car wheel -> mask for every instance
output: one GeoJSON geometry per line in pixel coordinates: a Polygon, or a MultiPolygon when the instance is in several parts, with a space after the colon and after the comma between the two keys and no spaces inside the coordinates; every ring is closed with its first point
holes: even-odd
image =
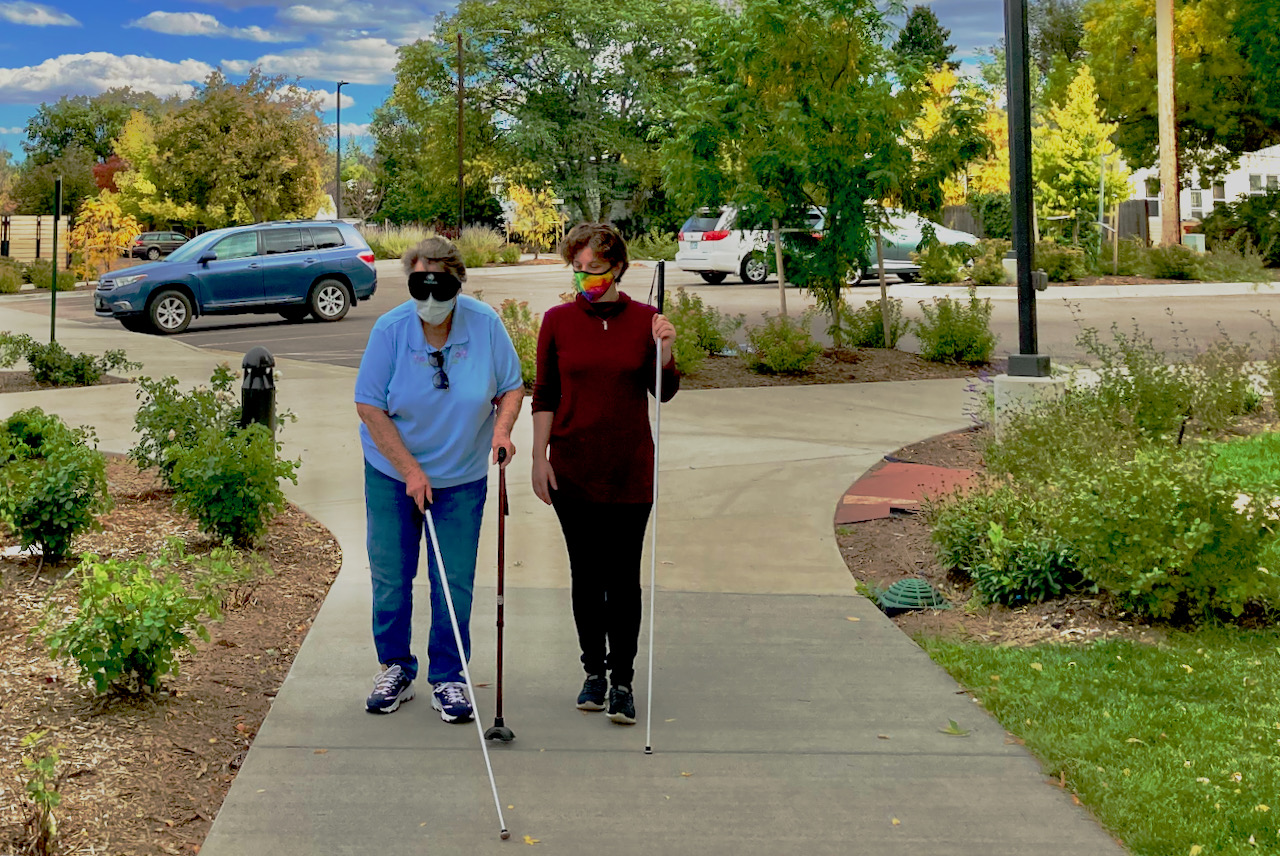
{"type": "Polygon", "coordinates": [[[747,255],[742,263],[740,275],[744,283],[756,285],[764,283],[768,277],[768,264],[761,253],[754,252],[747,255]]]}
{"type": "Polygon", "coordinates": [[[313,287],[309,300],[309,307],[312,314],[318,321],[331,322],[341,320],[347,313],[350,307],[350,296],[345,285],[336,280],[328,279],[322,281],[313,287]]]}
{"type": "Polygon", "coordinates": [[[279,310],[279,314],[287,321],[293,323],[297,323],[303,321],[311,311],[308,306],[301,306],[297,307],[291,307],[279,310]]]}
{"type": "Polygon", "coordinates": [[[146,255],[149,260],[154,261],[158,260],[162,255],[158,247],[152,247],[147,250],[146,255]]]}
{"type": "Polygon", "coordinates": [[[148,319],[144,317],[129,317],[119,319],[123,327],[130,332],[143,333],[150,332],[152,328],[148,319]]]}
{"type": "Polygon", "coordinates": [[[706,283],[713,284],[713,285],[722,283],[727,277],[727,273],[723,272],[709,271],[704,271],[699,273],[706,283]]]}
{"type": "Polygon", "coordinates": [[[913,272],[899,272],[897,275],[901,283],[912,283],[916,281],[918,274],[913,272]]]}
{"type": "Polygon", "coordinates": [[[186,295],[176,290],[166,290],[157,295],[151,303],[148,313],[153,328],[162,335],[169,335],[182,332],[188,327],[193,315],[192,303],[186,295]]]}

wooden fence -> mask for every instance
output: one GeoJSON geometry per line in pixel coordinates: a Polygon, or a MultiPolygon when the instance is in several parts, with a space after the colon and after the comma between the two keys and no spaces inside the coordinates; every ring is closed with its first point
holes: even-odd
{"type": "MultiPolygon", "coordinates": [[[[0,256],[7,256],[26,263],[39,258],[48,259],[55,255],[53,241],[53,219],[51,215],[7,215],[0,218],[0,256]]],[[[67,234],[71,227],[70,221],[65,218],[58,222],[58,245],[64,254],[62,258],[64,266],[69,265],[67,234]]]]}
{"type": "MultiPolygon", "coordinates": [[[[1145,245],[1150,245],[1149,208],[1153,203],[1142,199],[1123,201],[1119,206],[1119,236],[1121,240],[1132,238],[1140,238],[1145,245]]],[[[950,205],[943,208],[942,224],[948,227],[971,233],[981,238],[986,237],[982,221],[967,205],[950,205]]],[[[1113,222],[1113,218],[1109,214],[1106,219],[1109,224],[1113,222]]]]}

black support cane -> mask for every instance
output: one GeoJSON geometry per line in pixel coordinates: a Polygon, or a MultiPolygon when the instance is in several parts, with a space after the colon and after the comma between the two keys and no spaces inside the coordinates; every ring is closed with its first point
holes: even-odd
{"type": "Polygon", "coordinates": [[[505,461],[507,453],[505,447],[498,450],[499,476],[499,493],[497,601],[497,657],[496,712],[494,725],[484,732],[485,740],[499,740],[505,743],[511,742],[516,737],[510,728],[505,727],[503,715],[503,640],[504,618],[505,536],[505,518],[509,513],[505,478],[505,469],[501,465],[505,461]]]}

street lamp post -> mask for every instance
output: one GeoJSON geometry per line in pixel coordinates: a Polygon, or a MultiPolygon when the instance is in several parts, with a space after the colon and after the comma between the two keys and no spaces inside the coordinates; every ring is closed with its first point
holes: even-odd
{"type": "Polygon", "coordinates": [[[460,237],[464,219],[464,165],[463,161],[464,139],[464,66],[462,34],[460,30],[457,35],[457,56],[458,70],[457,87],[458,127],[457,145],[458,175],[458,233],[460,237]]]}
{"type": "Polygon", "coordinates": [[[342,220],[342,191],[341,168],[342,155],[341,150],[341,88],[349,83],[345,81],[338,81],[336,87],[337,114],[336,123],[336,165],[335,188],[335,204],[336,220],[342,220]]]}

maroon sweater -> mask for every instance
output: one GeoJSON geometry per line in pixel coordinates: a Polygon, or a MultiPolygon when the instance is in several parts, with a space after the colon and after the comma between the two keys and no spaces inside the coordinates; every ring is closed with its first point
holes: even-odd
{"type": "MultiPolygon", "coordinates": [[[[550,439],[550,458],[560,495],[575,499],[609,503],[640,503],[652,501],[653,442],[648,415],[647,397],[654,392],[656,349],[651,330],[655,307],[633,301],[623,292],[616,302],[592,304],[579,294],[573,303],[556,306],[544,314],[540,329],[532,412],[553,411],[550,439]]],[[[679,375],[672,362],[663,368],[662,399],[667,402],[679,388],[679,375]]]]}

